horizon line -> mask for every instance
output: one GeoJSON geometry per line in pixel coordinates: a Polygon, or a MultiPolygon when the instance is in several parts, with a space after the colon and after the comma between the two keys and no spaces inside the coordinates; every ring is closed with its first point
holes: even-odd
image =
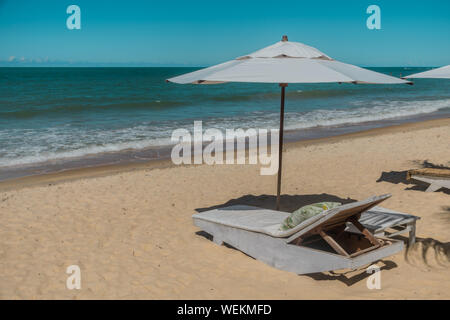
{"type": "MultiPolygon", "coordinates": [[[[176,65],[178,64],[170,65],[157,65],[149,66],[141,65],[137,66],[129,65],[113,65],[115,64],[107,65],[91,65],[93,66],[85,65],[44,65],[46,66],[40,65],[13,65],[15,66],[8,65],[4,65],[0,64],[0,68],[206,68],[214,65],[204,66],[192,65],[176,65]]],[[[442,66],[411,66],[411,65],[379,66],[374,65],[370,66],[366,65],[367,66],[358,66],[364,68],[421,68],[437,68],[442,66]]]]}

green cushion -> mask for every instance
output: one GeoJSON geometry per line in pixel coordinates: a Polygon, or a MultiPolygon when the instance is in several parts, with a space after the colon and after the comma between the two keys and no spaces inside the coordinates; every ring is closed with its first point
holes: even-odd
{"type": "Polygon", "coordinates": [[[304,206],[291,213],[289,217],[286,218],[280,228],[282,230],[287,230],[293,228],[304,221],[325,211],[337,207],[342,204],[338,202],[320,202],[304,206]]]}

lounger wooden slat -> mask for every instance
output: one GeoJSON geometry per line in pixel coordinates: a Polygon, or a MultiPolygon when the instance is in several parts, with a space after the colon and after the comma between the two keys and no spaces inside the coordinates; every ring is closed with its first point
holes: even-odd
{"type": "Polygon", "coordinates": [[[319,233],[324,240],[338,253],[344,256],[349,257],[350,255],[331,237],[322,230],[320,230],[319,233]]]}
{"type": "MultiPolygon", "coordinates": [[[[408,245],[411,246],[415,243],[415,239],[416,221],[420,219],[420,217],[392,210],[377,206],[376,206],[364,212],[359,219],[360,223],[376,236],[383,236],[392,237],[397,235],[406,233],[409,234],[408,241],[408,245]],[[397,232],[389,232],[391,229],[397,229],[397,232]]],[[[348,224],[347,227],[347,231],[355,233],[361,233],[358,229],[352,225],[348,224]]]]}

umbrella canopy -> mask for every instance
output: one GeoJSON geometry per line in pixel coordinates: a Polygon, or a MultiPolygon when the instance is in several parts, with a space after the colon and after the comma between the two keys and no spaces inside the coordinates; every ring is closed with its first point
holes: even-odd
{"type": "Polygon", "coordinates": [[[443,67],[431,70],[424,72],[414,74],[404,77],[407,78],[441,78],[450,79],[450,65],[448,65],[443,67]]]}
{"type": "Polygon", "coordinates": [[[284,40],[255,52],[224,63],[172,78],[167,81],[182,84],[214,84],[228,82],[280,83],[330,83],[334,82],[351,83],[396,84],[407,83],[407,81],[334,60],[325,54],[314,48],[298,42],[291,42],[284,40]]]}
{"type": "Polygon", "coordinates": [[[279,162],[278,169],[277,202],[276,208],[279,209],[281,184],[284,113],[285,88],[288,83],[355,83],[387,84],[411,84],[411,82],[337,61],[315,48],[296,42],[289,42],[286,35],[281,41],[250,54],[242,56],[230,61],[217,65],[168,79],[167,81],[182,84],[214,84],[230,82],[273,83],[278,83],[281,88],[281,98],[279,144],[279,162]]]}

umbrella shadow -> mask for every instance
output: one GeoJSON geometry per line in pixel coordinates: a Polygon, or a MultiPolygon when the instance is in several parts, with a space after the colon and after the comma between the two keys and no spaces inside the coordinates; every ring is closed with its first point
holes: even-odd
{"type": "MultiPolygon", "coordinates": [[[[421,181],[415,180],[407,180],[407,170],[403,171],[398,171],[382,172],[381,176],[377,180],[376,182],[387,182],[395,184],[403,184],[409,186],[404,189],[409,190],[424,191],[428,188],[429,184],[421,181]]],[[[424,161],[414,161],[414,163],[418,165],[422,168],[450,169],[450,167],[443,165],[436,165],[426,160],[424,161]]],[[[446,188],[442,188],[436,192],[442,192],[446,194],[450,194],[450,190],[444,189],[446,188]]]]}
{"type": "MultiPolygon", "coordinates": [[[[342,273],[338,273],[330,271],[329,273],[314,273],[302,275],[298,275],[300,276],[312,278],[313,280],[320,281],[328,281],[332,280],[335,281],[339,281],[343,283],[348,287],[352,286],[357,283],[364,280],[369,277],[373,274],[366,271],[368,269],[360,269],[360,272],[352,276],[348,276],[356,271],[353,270],[342,273]]],[[[397,267],[397,265],[395,262],[388,260],[380,260],[379,262],[383,263],[383,266],[379,267],[381,271],[386,270],[390,270],[397,267]]],[[[377,263],[378,262],[373,262],[371,265],[377,263]]]]}
{"type": "MultiPolygon", "coordinates": [[[[357,201],[357,200],[349,198],[341,198],[337,196],[324,193],[322,194],[292,195],[281,195],[280,200],[280,211],[292,212],[303,206],[319,202],[339,202],[344,204],[357,201]]],[[[276,205],[276,196],[272,195],[247,195],[234,199],[232,199],[224,203],[213,205],[209,207],[194,209],[198,212],[200,212],[236,205],[245,205],[259,207],[261,208],[274,210],[276,205]]]]}

